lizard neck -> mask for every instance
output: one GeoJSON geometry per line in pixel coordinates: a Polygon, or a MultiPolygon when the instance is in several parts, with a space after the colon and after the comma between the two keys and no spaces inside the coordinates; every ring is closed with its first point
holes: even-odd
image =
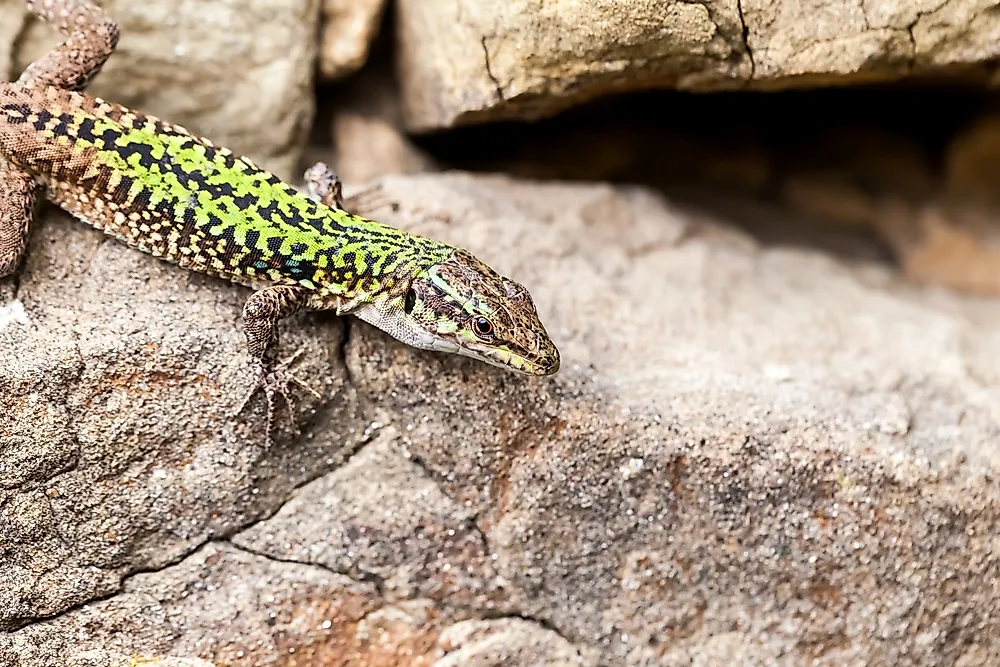
{"type": "Polygon", "coordinates": [[[323,301],[328,306],[337,303],[342,313],[382,299],[403,298],[412,280],[433,265],[445,261],[455,250],[452,246],[321,205],[320,210],[327,216],[322,225],[329,235],[330,243],[328,247],[317,250],[312,258],[313,272],[310,280],[316,292],[315,300],[323,301]]]}

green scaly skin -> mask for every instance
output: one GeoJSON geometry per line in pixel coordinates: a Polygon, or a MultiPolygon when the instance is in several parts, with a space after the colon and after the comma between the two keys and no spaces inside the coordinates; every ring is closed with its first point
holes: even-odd
{"type": "Polygon", "coordinates": [[[43,186],[47,198],[81,220],[135,248],[187,268],[257,288],[242,311],[255,380],[239,411],[258,389],[264,389],[268,403],[268,435],[276,393],[288,400],[287,385],[296,378],[274,358],[280,320],[302,309],[330,309],[361,318],[407,344],[420,348],[461,354],[532,375],[550,375],[559,369],[559,356],[525,287],[496,273],[466,250],[378,223],[345,211],[338,178],[320,163],[305,173],[311,198],[240,156],[178,127],[80,92],[105,63],[117,44],[118,28],[108,15],[86,0],[29,0],[28,8],[69,36],[64,43],[26,69],[16,83],[0,84],[0,152],[9,164],[0,174],[0,278],[14,272],[25,249],[36,191],[43,186]]]}

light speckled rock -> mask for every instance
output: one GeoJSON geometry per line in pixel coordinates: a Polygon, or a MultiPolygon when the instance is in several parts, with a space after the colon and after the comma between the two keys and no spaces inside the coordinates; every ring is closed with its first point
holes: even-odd
{"type": "Polygon", "coordinates": [[[240,420],[226,416],[237,406],[249,378],[239,312],[249,291],[188,274],[132,251],[61,214],[50,214],[35,228],[15,302],[3,305],[21,312],[0,334],[0,627],[61,612],[68,607],[115,590],[125,573],[164,566],[208,539],[260,517],[284,500],[289,490],[325,469],[331,469],[366,437],[363,423],[352,413],[350,392],[340,393],[346,379],[340,353],[343,331],[336,321],[324,327],[311,317],[294,321],[284,335],[290,348],[304,346],[316,388],[345,398],[330,414],[306,394],[299,402],[297,413],[308,433],[310,418],[330,421],[332,427],[302,441],[304,446],[262,449],[263,400],[259,397],[240,420]]]}
{"type": "Polygon", "coordinates": [[[434,667],[498,667],[503,666],[530,667],[544,664],[548,667],[583,667],[596,664],[594,660],[582,656],[580,650],[553,632],[540,630],[537,624],[519,619],[497,619],[485,621],[468,621],[457,623],[443,632],[439,638],[439,645],[451,649],[451,653],[434,663],[434,667]]]}
{"type": "Polygon", "coordinates": [[[79,667],[153,667],[210,667],[214,665],[237,665],[303,667],[332,664],[365,666],[424,664],[439,667],[461,664],[483,666],[551,664],[578,667],[593,666],[554,632],[522,619],[498,619],[484,623],[452,622],[428,600],[412,600],[396,605],[386,605],[375,587],[317,567],[274,561],[241,551],[226,544],[209,544],[177,565],[155,573],[135,575],[119,595],[0,638],[0,661],[20,667],[48,667],[56,663],[79,667]],[[210,662],[189,656],[211,655],[210,662]],[[114,653],[97,647],[115,646],[114,653]]]}
{"type": "Polygon", "coordinates": [[[133,655],[127,655],[104,650],[84,651],[77,653],[69,650],[70,656],[53,656],[53,659],[63,659],[66,667],[215,667],[213,663],[195,658],[186,658],[155,656],[153,657],[133,655]]]}
{"type": "Polygon", "coordinates": [[[1000,54],[1000,21],[988,3],[972,0],[954,2],[882,0],[865,3],[785,0],[720,0],[704,3],[642,1],[623,3],[613,1],[540,3],[523,0],[502,3],[477,0],[399,1],[397,33],[399,66],[409,127],[418,132],[495,119],[536,119],[611,92],[658,88],[706,91],[749,87],[770,90],[813,85],[840,85],[899,79],[915,71],[954,66],[984,65],[978,78],[988,80],[986,64],[1000,54]]]}
{"type": "Polygon", "coordinates": [[[321,18],[322,22],[322,30],[319,51],[319,64],[320,74],[324,81],[331,82],[339,79],[359,69],[366,62],[371,44],[379,27],[385,6],[385,0],[322,0],[321,18]]]}
{"type": "MultiPolygon", "coordinates": [[[[118,20],[122,31],[119,47],[87,91],[183,126],[247,156],[287,178],[296,176],[297,161],[314,114],[313,87],[318,37],[317,32],[319,0],[240,0],[236,2],[201,2],[197,0],[152,0],[139,3],[123,0],[99,2],[118,20]]],[[[62,38],[47,24],[34,21],[19,39],[12,76],[62,38]]],[[[23,0],[0,0],[0,15],[23,12],[23,0]]],[[[0,41],[6,35],[0,27],[0,41]]]]}
{"type": "Polygon", "coordinates": [[[416,130],[439,128],[487,118],[531,118],[550,114],[583,99],[612,91],[658,86],[695,88],[712,83],[738,84],[751,76],[751,63],[744,46],[738,6],[734,1],[714,4],[668,3],[646,0],[624,4],[612,2],[543,4],[521,0],[499,3],[480,2],[476,0],[443,0],[436,2],[401,0],[397,5],[397,41],[399,68],[408,126],[416,130]]]}
{"type": "Polygon", "coordinates": [[[0,339],[0,430],[18,434],[1,442],[0,589],[16,605],[1,650],[59,651],[85,627],[90,638],[78,650],[141,651],[234,664],[272,664],[294,647],[304,665],[359,655],[357,664],[391,664],[389,656],[494,660],[540,655],[569,664],[649,665],[814,664],[986,665],[1000,660],[997,451],[1000,422],[1000,303],[905,287],[878,264],[847,265],[817,253],[764,246],[712,220],[684,212],[642,190],[596,185],[547,185],[454,174],[386,178],[384,191],[404,208],[387,220],[466,246],[529,288],[562,353],[563,368],[554,378],[526,378],[467,359],[413,350],[351,320],[340,366],[341,325],[312,315],[285,329],[288,348],[310,344],[301,375],[314,385],[334,376],[306,429],[315,435],[261,451],[244,421],[223,416],[245,381],[237,320],[241,291],[166,267],[56,218],[41,224],[18,295],[31,324],[8,324],[0,339]],[[108,599],[67,612],[100,592],[108,599]],[[207,539],[220,540],[173,566],[207,539]],[[487,629],[459,623],[504,619],[487,629]]]}
{"type": "Polygon", "coordinates": [[[27,19],[23,2],[15,2],[11,0],[0,0],[0,78],[7,80],[15,77],[20,72],[14,72],[14,52],[15,42],[23,30],[27,19]]]}
{"type": "Polygon", "coordinates": [[[437,484],[399,450],[395,428],[391,427],[380,439],[351,459],[343,468],[304,487],[274,516],[233,537],[234,545],[281,560],[315,564],[362,579],[377,579],[384,598],[395,601],[420,596],[476,608],[510,609],[504,585],[493,570],[491,557],[469,509],[456,504],[441,492],[437,484]]]}
{"type": "Polygon", "coordinates": [[[27,667],[56,664],[67,656],[114,647],[118,653],[191,658],[208,655],[211,663],[258,665],[317,665],[324,655],[356,649],[356,626],[366,615],[380,606],[374,586],[353,582],[349,578],[314,567],[274,562],[222,545],[208,545],[179,564],[155,573],[135,575],[118,596],[0,639],[0,657],[14,655],[27,667]]]}
{"type": "Polygon", "coordinates": [[[435,160],[404,134],[401,102],[398,89],[388,62],[384,59],[372,63],[357,79],[341,86],[330,128],[335,149],[334,167],[348,186],[365,183],[390,174],[418,173],[437,169],[435,160]]]}

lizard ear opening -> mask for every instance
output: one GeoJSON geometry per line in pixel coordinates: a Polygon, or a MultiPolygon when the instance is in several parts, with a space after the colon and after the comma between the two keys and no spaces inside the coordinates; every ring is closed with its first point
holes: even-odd
{"type": "Polygon", "coordinates": [[[404,299],[404,312],[408,315],[412,312],[415,306],[416,300],[416,293],[411,287],[407,292],[404,299]]]}

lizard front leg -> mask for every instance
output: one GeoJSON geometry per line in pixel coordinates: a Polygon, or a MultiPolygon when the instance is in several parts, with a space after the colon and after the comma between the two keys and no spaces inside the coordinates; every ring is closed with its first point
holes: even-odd
{"type": "Polygon", "coordinates": [[[14,273],[27,246],[29,230],[33,215],[33,208],[37,190],[36,182],[30,175],[11,166],[0,170],[0,278],[6,277],[14,273]]]}
{"type": "Polygon", "coordinates": [[[119,28],[113,19],[103,10],[88,0],[28,0],[27,7],[32,13],[55,26],[58,30],[69,36],[62,43],[26,68],[18,79],[18,83],[35,87],[49,86],[76,91],[82,90],[100,70],[116,47],[119,37],[119,28]]]}
{"type": "Polygon", "coordinates": [[[311,292],[301,287],[285,285],[264,288],[255,292],[248,298],[242,313],[246,338],[253,369],[253,385],[235,413],[239,414],[258,390],[263,389],[267,400],[267,439],[269,443],[273,419],[275,394],[280,394],[289,408],[289,412],[293,414],[293,404],[288,394],[289,382],[295,382],[321,399],[321,396],[292,374],[287,367],[298,357],[297,353],[287,361],[278,363],[275,357],[279,336],[279,324],[281,320],[301,310],[305,307],[311,292]]]}

